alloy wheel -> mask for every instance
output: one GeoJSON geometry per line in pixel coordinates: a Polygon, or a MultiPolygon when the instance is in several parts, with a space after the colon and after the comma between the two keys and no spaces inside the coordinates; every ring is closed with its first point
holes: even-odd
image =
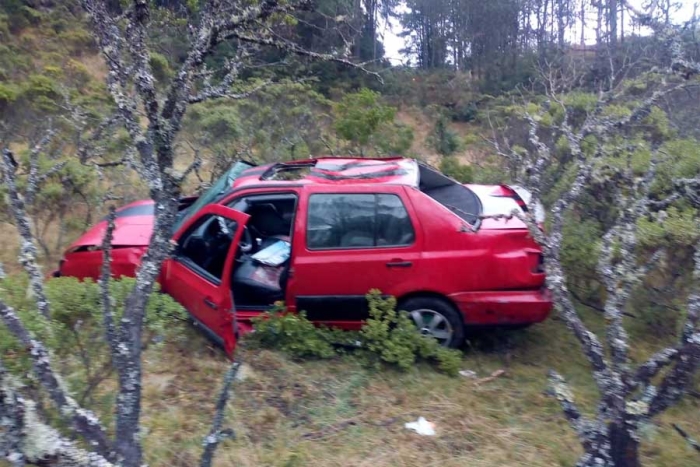
{"type": "Polygon", "coordinates": [[[438,340],[441,345],[447,346],[451,340],[454,333],[453,327],[445,316],[435,310],[425,309],[420,309],[409,312],[413,321],[418,328],[421,334],[426,336],[430,336],[438,340]]]}

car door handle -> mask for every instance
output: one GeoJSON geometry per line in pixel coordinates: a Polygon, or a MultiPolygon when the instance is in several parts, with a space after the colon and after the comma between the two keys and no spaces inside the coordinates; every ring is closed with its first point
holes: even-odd
{"type": "Polygon", "coordinates": [[[217,311],[218,307],[211,299],[206,298],[203,300],[204,304],[213,309],[217,311]]]}
{"type": "Polygon", "coordinates": [[[399,260],[395,261],[391,261],[386,263],[386,266],[390,268],[407,268],[412,266],[412,262],[408,261],[402,261],[399,260]]]}

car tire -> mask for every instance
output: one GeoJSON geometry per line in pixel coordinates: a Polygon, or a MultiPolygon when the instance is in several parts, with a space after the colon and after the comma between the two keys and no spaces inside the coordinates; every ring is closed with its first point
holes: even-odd
{"type": "Polygon", "coordinates": [[[451,304],[445,300],[434,297],[412,297],[399,303],[397,310],[407,313],[410,319],[420,328],[422,333],[428,335],[434,335],[444,347],[458,348],[463,344],[465,335],[463,318],[460,312],[451,304]],[[450,337],[446,339],[441,338],[446,330],[450,333],[450,337]],[[424,323],[421,329],[419,322],[424,323]]]}

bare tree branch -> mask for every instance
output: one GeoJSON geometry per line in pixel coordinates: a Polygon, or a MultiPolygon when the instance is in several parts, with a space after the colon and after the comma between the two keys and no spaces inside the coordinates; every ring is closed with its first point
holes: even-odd
{"type": "Polygon", "coordinates": [[[700,443],[694,439],[690,437],[691,436],[676,424],[672,424],[673,427],[677,433],[678,433],[685,439],[689,446],[697,452],[700,453],[700,443]]]}
{"type": "Polygon", "coordinates": [[[113,464],[100,455],[78,448],[74,443],[61,436],[59,432],[41,421],[33,402],[20,397],[0,359],[0,418],[3,428],[3,435],[0,439],[0,451],[5,459],[16,467],[22,467],[27,463],[36,464],[48,462],[57,467],[112,467],[113,464]]]}
{"type": "Polygon", "coordinates": [[[379,73],[366,68],[367,63],[362,63],[358,64],[347,59],[327,54],[323,54],[307,50],[292,42],[279,37],[267,37],[257,36],[244,32],[235,31],[231,33],[232,36],[244,42],[273,47],[282,50],[299,55],[309,57],[320,61],[333,62],[357,69],[367,74],[375,77],[381,83],[385,82],[379,73]]]}
{"type": "Polygon", "coordinates": [[[239,93],[232,93],[225,84],[212,88],[206,89],[196,95],[189,97],[189,103],[191,104],[198,103],[206,100],[226,98],[224,99],[238,100],[245,99],[253,95],[261,90],[276,83],[270,80],[267,80],[262,83],[246,91],[239,93]]]}
{"type": "Polygon", "coordinates": [[[43,388],[47,390],[51,398],[62,415],[71,422],[72,429],[107,457],[111,457],[111,445],[105,432],[96,416],[90,411],[82,408],[67,394],[63,384],[53,369],[49,352],[43,344],[31,336],[18,317],[13,309],[0,300],[0,318],[8,329],[28,350],[31,357],[34,372],[41,383],[43,388]]]}
{"type": "MultiPolygon", "coordinates": [[[[554,162],[549,142],[564,136],[568,144],[573,179],[551,206],[547,231],[540,230],[531,211],[512,213],[527,224],[533,238],[542,246],[548,286],[559,314],[578,340],[592,368],[593,378],[601,393],[595,421],[583,420],[563,379],[556,373],[550,374],[550,384],[569,422],[578,434],[585,452],[579,462],[579,466],[606,465],[638,465],[634,459],[639,441],[638,432],[640,424],[676,403],[689,388],[700,364],[700,243],[695,245],[693,284],[687,303],[687,316],[682,337],[678,344],[661,350],[635,368],[630,368],[629,350],[630,342],[622,321],[634,290],[666,253],[663,249],[650,252],[643,261],[638,258],[637,224],[640,219],[683,199],[690,200],[694,206],[700,206],[700,183],[695,179],[674,182],[673,191],[660,201],[651,199],[651,184],[655,180],[658,149],[652,145],[652,159],[645,176],[638,177],[629,164],[621,169],[603,163],[604,158],[611,157],[611,141],[637,128],[657,104],[668,96],[694,85],[687,78],[695,74],[698,64],[683,59],[678,31],[663,26],[663,39],[671,51],[672,67],[661,75],[661,80],[649,81],[649,93],[631,107],[630,112],[615,116],[605,112],[610,105],[626,101],[626,88],[611,76],[609,89],[600,91],[596,104],[581,123],[571,124],[566,102],[561,95],[575,79],[549,70],[541,70],[549,101],[542,104],[542,113],[547,112],[551,101],[563,111],[562,122],[550,127],[553,134],[546,140],[540,135],[541,114],[525,113],[523,119],[527,127],[527,143],[532,152],[525,157],[525,185],[533,194],[529,204],[536,205],[543,191],[545,170],[554,162]],[[577,206],[581,195],[599,180],[604,180],[615,206],[615,216],[603,237],[597,270],[605,291],[604,311],[606,320],[605,346],[584,324],[572,302],[575,295],[568,290],[561,255],[565,214],[577,206]],[[584,141],[588,141],[587,151],[582,150],[584,141]],[[685,80],[678,81],[677,74],[682,74],[685,80]]],[[[494,137],[496,152],[509,159],[519,159],[500,148],[498,139],[494,137]]],[[[634,148],[620,146],[619,151],[633,152],[634,148]]]]}
{"type": "Polygon", "coordinates": [[[226,405],[229,399],[231,390],[231,386],[238,372],[240,366],[240,362],[234,362],[230,367],[225,376],[223,385],[216,404],[215,414],[210,432],[203,441],[204,450],[201,459],[200,467],[211,467],[215,452],[220,442],[235,435],[231,430],[223,430],[221,429],[225,412],[226,405]]]}
{"type": "MultiPolygon", "coordinates": [[[[38,309],[45,318],[49,319],[51,315],[49,303],[44,291],[42,275],[37,264],[37,252],[28,216],[25,208],[25,204],[19,194],[16,183],[14,158],[11,151],[7,149],[2,149],[2,163],[0,170],[4,183],[7,188],[10,207],[21,242],[19,261],[28,274],[32,291],[35,297],[38,309]]],[[[36,187],[31,189],[36,190],[36,187]]]]}
{"type": "Polygon", "coordinates": [[[110,293],[109,287],[111,279],[111,261],[112,243],[115,224],[116,212],[114,206],[110,206],[106,221],[107,226],[101,247],[103,255],[103,261],[101,271],[101,277],[99,282],[100,288],[101,305],[103,316],[103,322],[105,329],[106,338],[111,350],[112,354],[117,356],[119,341],[114,323],[113,308],[113,300],[110,293]]]}

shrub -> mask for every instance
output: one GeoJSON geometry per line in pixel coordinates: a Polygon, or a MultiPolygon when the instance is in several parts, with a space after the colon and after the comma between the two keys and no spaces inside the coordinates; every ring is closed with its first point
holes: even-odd
{"type": "Polygon", "coordinates": [[[453,156],[447,156],[442,159],[439,167],[440,171],[445,174],[461,183],[471,183],[474,178],[473,168],[470,165],[462,164],[453,156]]]}
{"type": "Polygon", "coordinates": [[[469,122],[473,121],[477,118],[478,110],[475,102],[473,101],[462,105],[455,108],[451,116],[452,120],[456,122],[469,122]]]}
{"type": "Polygon", "coordinates": [[[156,52],[152,52],[149,60],[154,76],[159,83],[167,82],[174,74],[166,56],[156,52]]]}
{"type": "Polygon", "coordinates": [[[353,351],[362,363],[376,368],[384,364],[396,366],[401,370],[409,370],[419,359],[432,361],[436,361],[440,370],[450,375],[456,375],[461,365],[461,353],[457,350],[441,347],[437,340],[423,336],[406,314],[396,311],[396,300],[392,298],[383,299],[378,291],[373,290],[367,296],[371,316],[360,331],[342,331],[321,326],[317,327],[308,319],[303,311],[297,314],[287,312],[281,303],[267,313],[253,319],[255,332],[246,338],[255,346],[279,350],[298,358],[330,358],[353,351]]]}
{"type": "Polygon", "coordinates": [[[16,87],[11,84],[0,83],[0,109],[13,103],[17,98],[18,92],[16,87]]]}
{"type": "Polygon", "coordinates": [[[637,224],[637,231],[639,238],[639,242],[641,246],[649,249],[663,247],[676,249],[682,247],[689,247],[695,244],[700,237],[700,225],[696,218],[697,214],[691,209],[681,209],[674,207],[670,207],[667,211],[658,213],[657,216],[658,219],[640,218],[637,224]]]}
{"type": "Polygon", "coordinates": [[[55,79],[45,75],[31,74],[22,85],[21,92],[21,97],[29,102],[32,106],[41,111],[51,112],[57,110],[57,102],[60,98],[59,88],[59,84],[55,79]]]}
{"type": "Polygon", "coordinates": [[[447,120],[444,116],[440,116],[436,122],[434,129],[429,138],[431,144],[439,154],[446,155],[450,155],[456,152],[459,148],[459,140],[455,132],[450,129],[447,124],[447,120]]]}
{"type": "MultiPolygon", "coordinates": [[[[16,276],[0,281],[0,298],[13,307],[26,327],[49,348],[54,355],[54,362],[64,375],[68,375],[67,382],[71,390],[80,395],[80,399],[85,400],[91,397],[91,393],[97,384],[111,375],[110,354],[105,337],[99,285],[90,279],[82,281],[70,277],[50,279],[46,284],[46,294],[52,306],[52,315],[49,321],[37,312],[35,303],[28,293],[28,282],[25,276],[16,276]]],[[[160,346],[169,341],[181,338],[183,328],[179,325],[186,317],[186,311],[168,295],[155,293],[150,297],[146,312],[143,346],[160,346]]],[[[19,374],[26,374],[30,367],[30,361],[19,342],[4,327],[0,327],[0,354],[5,355],[7,367],[19,374]]],[[[116,323],[123,314],[126,298],[137,282],[132,277],[111,281],[110,288],[116,323]]]]}
{"type": "Polygon", "coordinates": [[[364,88],[356,93],[346,94],[339,103],[334,105],[335,123],[335,130],[339,137],[359,147],[367,146],[372,138],[383,124],[394,121],[396,109],[382,104],[379,93],[364,88]]]}
{"type": "Polygon", "coordinates": [[[266,314],[253,319],[255,331],[251,338],[261,347],[277,349],[296,357],[330,358],[336,354],[329,335],[322,329],[317,329],[312,322],[307,319],[304,311],[298,315],[287,312],[282,303],[278,303],[275,307],[266,314]]]}
{"type": "Polygon", "coordinates": [[[378,290],[373,290],[367,296],[370,312],[370,317],[359,333],[362,352],[365,358],[376,365],[383,362],[397,365],[401,370],[406,370],[413,366],[418,358],[436,360],[441,370],[450,375],[454,375],[458,373],[461,362],[461,352],[442,347],[437,340],[423,336],[406,314],[396,311],[396,299],[392,297],[383,299],[378,290]]]}
{"type": "Polygon", "coordinates": [[[94,44],[93,38],[89,31],[81,28],[71,28],[58,33],[58,41],[70,49],[72,55],[79,56],[87,50],[90,50],[94,44]]]}
{"type": "Polygon", "coordinates": [[[411,127],[400,123],[385,124],[380,130],[377,139],[377,148],[381,154],[387,154],[391,155],[395,154],[404,155],[410,148],[414,139],[414,134],[411,127]]]}

